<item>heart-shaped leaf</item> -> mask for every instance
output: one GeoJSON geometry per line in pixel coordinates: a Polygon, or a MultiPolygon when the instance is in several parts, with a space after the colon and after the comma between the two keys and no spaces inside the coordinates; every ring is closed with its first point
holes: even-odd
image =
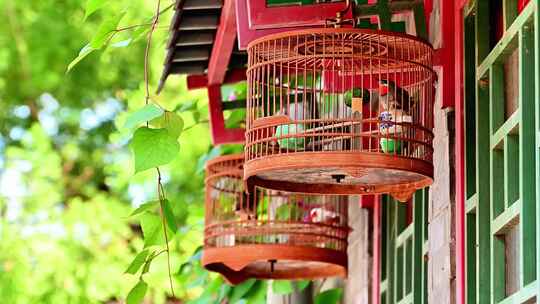
{"type": "Polygon", "coordinates": [[[178,105],[175,111],[177,110],[180,112],[193,111],[197,109],[197,100],[191,100],[189,101],[178,105]]]}
{"type": "Polygon", "coordinates": [[[131,217],[135,216],[146,211],[149,211],[156,207],[159,202],[160,201],[152,201],[150,202],[149,202],[142,204],[129,215],[131,217]]]}
{"type": "Polygon", "coordinates": [[[66,73],[70,72],[73,68],[74,67],[87,56],[95,50],[96,49],[92,48],[89,44],[87,44],[80,50],[78,56],[70,62],[70,63],[67,68],[66,73]]]}
{"type": "Polygon", "coordinates": [[[87,0],[85,8],[85,14],[84,19],[88,18],[91,15],[98,10],[103,7],[106,1],[107,0],[87,0]]]}
{"type": "Polygon", "coordinates": [[[144,263],[150,252],[146,249],[137,254],[136,256],[129,266],[125,272],[126,273],[133,274],[137,273],[140,268],[144,263]]]}
{"type": "Polygon", "coordinates": [[[144,247],[147,247],[164,244],[164,235],[162,227],[162,222],[160,217],[154,214],[146,213],[141,216],[141,226],[143,233],[144,243],[144,247]]]}
{"type": "Polygon", "coordinates": [[[142,302],[147,291],[148,285],[144,281],[140,280],[131,290],[128,295],[126,299],[127,304],[138,304],[142,302]]]}
{"type": "Polygon", "coordinates": [[[124,128],[130,129],[136,127],[145,122],[150,121],[154,119],[163,115],[164,111],[160,108],[153,104],[147,104],[142,108],[130,114],[126,120],[125,125],[124,123],[124,128]]]}
{"type": "Polygon", "coordinates": [[[174,232],[177,230],[177,226],[174,214],[171,207],[169,200],[166,199],[162,201],[163,210],[163,214],[164,216],[169,229],[174,232]]]}
{"type": "Polygon", "coordinates": [[[182,118],[177,114],[173,112],[166,111],[160,116],[154,119],[149,123],[156,128],[163,128],[167,130],[172,137],[178,138],[182,132],[184,127],[184,122],[182,118]]]}
{"type": "MultiPolygon", "coordinates": [[[[152,246],[161,245],[165,244],[165,237],[163,229],[163,223],[161,217],[155,214],[149,213],[144,213],[141,217],[141,227],[143,232],[144,244],[144,248],[152,246]]],[[[169,242],[174,236],[174,232],[168,228],[168,225],[166,225],[167,231],[167,237],[169,242]]]]}
{"type": "Polygon", "coordinates": [[[135,163],[135,173],[137,173],[152,168],[167,164],[173,160],[179,152],[180,146],[176,139],[169,135],[168,131],[164,129],[152,129],[145,127],[141,127],[135,131],[133,138],[130,145],[134,153],[135,163]]]}
{"type": "Polygon", "coordinates": [[[97,29],[95,34],[92,38],[90,42],[90,46],[95,49],[99,49],[106,45],[108,41],[114,34],[120,21],[126,13],[124,12],[104,19],[97,29]]]}

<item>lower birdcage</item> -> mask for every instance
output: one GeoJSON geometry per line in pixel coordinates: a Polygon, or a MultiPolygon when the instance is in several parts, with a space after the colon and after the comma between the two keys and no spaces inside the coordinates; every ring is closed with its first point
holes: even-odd
{"type": "Polygon", "coordinates": [[[206,184],[206,207],[203,264],[207,269],[220,273],[231,283],[236,284],[250,278],[267,279],[310,279],[346,275],[347,263],[348,211],[347,196],[331,195],[310,195],[272,190],[255,186],[248,186],[250,191],[244,191],[243,172],[244,155],[240,154],[220,157],[208,162],[206,184]]]}

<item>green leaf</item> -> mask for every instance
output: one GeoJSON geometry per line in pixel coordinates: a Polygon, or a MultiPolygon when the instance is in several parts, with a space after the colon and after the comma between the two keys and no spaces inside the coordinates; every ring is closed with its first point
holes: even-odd
{"type": "Polygon", "coordinates": [[[148,262],[144,264],[143,271],[142,269],[141,275],[143,275],[149,272],[150,268],[152,262],[155,257],[155,253],[154,251],[150,257],[148,262]]]}
{"type": "MultiPolygon", "coordinates": [[[[222,303],[225,298],[230,292],[233,286],[223,283],[220,288],[217,299],[217,303],[222,303]]],[[[219,276],[218,278],[220,278],[219,276]]]]}
{"type": "Polygon", "coordinates": [[[107,0],[87,0],[85,8],[85,14],[84,19],[88,18],[91,15],[98,10],[103,7],[106,1],[107,0]]]}
{"type": "Polygon", "coordinates": [[[136,127],[145,122],[150,121],[154,119],[163,115],[164,111],[160,108],[153,104],[147,104],[142,108],[130,114],[126,120],[125,125],[124,123],[124,128],[130,129],[136,127]]]}
{"type": "Polygon", "coordinates": [[[146,249],[137,254],[136,256],[129,266],[125,272],[126,273],[132,274],[136,274],[140,268],[144,263],[150,252],[146,249]]]}
{"type": "Polygon", "coordinates": [[[246,119],[246,110],[244,109],[236,109],[238,110],[233,110],[230,115],[227,119],[225,123],[225,127],[228,128],[237,128],[242,127],[242,124],[244,124],[246,119]]]}
{"type": "Polygon", "coordinates": [[[66,73],[70,72],[73,68],[74,67],[87,56],[95,50],[96,49],[92,48],[89,44],[87,44],[80,50],[78,56],[70,62],[67,68],[66,73]]]}
{"type": "Polygon", "coordinates": [[[275,294],[284,295],[292,293],[294,290],[290,280],[274,280],[272,283],[272,289],[275,294]]]}
{"type": "Polygon", "coordinates": [[[137,41],[143,37],[150,31],[151,27],[151,25],[144,25],[137,27],[137,29],[132,32],[131,38],[132,42],[133,42],[137,41]]]}
{"type": "Polygon", "coordinates": [[[295,281],[295,284],[298,292],[300,292],[304,290],[311,282],[310,280],[297,280],[299,281],[295,281]]]}
{"type": "Polygon", "coordinates": [[[174,110],[180,112],[193,111],[197,110],[197,101],[199,100],[190,100],[190,101],[183,103],[177,106],[178,107],[174,110]]]}
{"type": "Polygon", "coordinates": [[[283,204],[276,209],[276,219],[279,220],[283,221],[292,220],[299,220],[302,218],[303,212],[301,208],[299,206],[295,205],[287,204],[283,204]]]}
{"type": "Polygon", "coordinates": [[[131,38],[123,40],[111,44],[111,47],[117,48],[121,48],[129,46],[131,44],[132,40],[131,38]]]}
{"type": "Polygon", "coordinates": [[[203,246],[199,246],[193,253],[191,257],[190,257],[188,261],[192,263],[196,262],[200,262],[202,258],[203,248],[203,246]]]}
{"type": "Polygon", "coordinates": [[[177,230],[177,227],[175,217],[170,204],[169,200],[166,199],[162,201],[163,210],[163,214],[164,216],[169,229],[174,232],[178,231],[177,230]]]}
{"type": "Polygon", "coordinates": [[[193,111],[192,114],[193,118],[195,122],[195,123],[199,123],[200,121],[201,113],[198,111],[193,111]]]}
{"type": "Polygon", "coordinates": [[[267,285],[266,281],[259,280],[251,289],[248,294],[247,294],[243,297],[247,299],[247,304],[266,304],[267,285]]]}
{"type": "Polygon", "coordinates": [[[130,144],[131,148],[133,149],[135,161],[135,173],[170,163],[178,154],[180,146],[176,138],[171,137],[166,129],[152,129],[145,127],[141,127],[135,131],[133,138],[130,144]]]}
{"type": "Polygon", "coordinates": [[[159,202],[160,201],[152,201],[150,202],[149,202],[142,204],[129,215],[129,217],[132,217],[144,212],[151,210],[156,207],[159,202]]]}
{"type": "Polygon", "coordinates": [[[182,118],[177,114],[173,112],[165,111],[164,114],[150,121],[151,125],[157,128],[163,128],[167,130],[172,137],[178,138],[182,132],[184,127],[184,122],[182,118]]]}
{"type": "Polygon", "coordinates": [[[208,161],[220,155],[221,155],[221,150],[220,146],[214,146],[209,152],[203,155],[198,159],[197,166],[197,173],[202,173],[204,170],[207,161],[208,161]]]}
{"type": "Polygon", "coordinates": [[[219,276],[214,279],[208,281],[204,287],[204,291],[199,298],[197,302],[198,303],[221,303],[221,301],[215,301],[216,297],[219,297],[219,294],[222,286],[229,286],[226,284],[224,284],[222,277],[219,276]]]}
{"type": "Polygon", "coordinates": [[[249,279],[242,283],[233,287],[232,290],[230,298],[229,296],[229,301],[230,303],[234,303],[238,301],[252,288],[256,281],[255,279],[249,279]]]}
{"type": "Polygon", "coordinates": [[[92,38],[90,42],[90,46],[95,49],[99,49],[103,47],[114,34],[117,27],[119,23],[125,14],[125,12],[106,18],[102,22],[99,26],[95,34],[92,38]]]}
{"type": "Polygon", "coordinates": [[[200,275],[194,276],[194,279],[190,280],[186,286],[189,289],[196,287],[203,286],[207,283],[206,281],[208,277],[209,273],[208,271],[202,271],[200,275]]]}
{"type": "Polygon", "coordinates": [[[142,302],[147,291],[148,285],[144,281],[140,280],[131,290],[128,295],[126,299],[127,304],[138,304],[142,302]]]}
{"type": "MultiPolygon", "coordinates": [[[[144,248],[152,246],[160,245],[165,244],[165,240],[162,221],[161,217],[155,214],[149,213],[144,213],[141,217],[141,227],[143,232],[144,244],[144,248]]],[[[172,231],[169,230],[167,226],[167,235],[170,242],[173,235],[172,231]]]]}
{"type": "Polygon", "coordinates": [[[340,299],[341,301],[343,291],[342,288],[333,288],[335,289],[330,289],[320,293],[315,297],[314,304],[334,304],[339,303],[340,299]]]}
{"type": "Polygon", "coordinates": [[[224,144],[220,146],[221,148],[221,153],[222,155],[226,155],[233,154],[242,153],[244,149],[243,145],[237,144],[224,144]]]}

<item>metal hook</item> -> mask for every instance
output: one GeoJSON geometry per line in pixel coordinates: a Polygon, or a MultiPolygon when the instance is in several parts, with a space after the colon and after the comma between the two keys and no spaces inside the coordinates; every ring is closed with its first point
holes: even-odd
{"type": "Polygon", "coordinates": [[[270,272],[274,272],[275,263],[277,263],[277,260],[274,259],[272,260],[267,261],[270,263],[270,272]]]}
{"type": "Polygon", "coordinates": [[[344,9],[336,13],[336,18],[332,19],[326,19],[325,21],[325,25],[327,28],[330,24],[337,28],[341,27],[341,25],[348,23],[349,23],[354,27],[356,26],[356,22],[354,16],[354,11],[353,14],[352,13],[353,17],[352,19],[343,19],[343,18],[349,10],[353,8],[353,2],[350,0],[346,0],[346,5],[344,9]]]}
{"type": "Polygon", "coordinates": [[[346,7],[341,11],[337,13],[341,15],[342,16],[344,16],[349,9],[351,9],[352,5],[351,0],[346,0],[346,7]]]}

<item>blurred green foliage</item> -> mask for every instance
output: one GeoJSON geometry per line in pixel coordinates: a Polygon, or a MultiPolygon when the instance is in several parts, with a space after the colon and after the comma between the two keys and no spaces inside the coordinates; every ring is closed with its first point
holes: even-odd
{"type": "MultiPolygon", "coordinates": [[[[84,19],[87,0],[0,1],[0,15],[5,21],[0,28],[0,174],[0,298],[2,303],[112,303],[122,301],[138,280],[137,276],[125,272],[131,262],[145,246],[138,217],[127,217],[140,204],[157,198],[155,171],[147,171],[134,175],[134,164],[128,144],[132,133],[122,128],[128,114],[144,106],[144,33],[137,29],[123,32],[112,39],[110,45],[90,54],[66,73],[68,65],[92,38],[102,22],[119,11],[126,11],[118,27],[149,22],[154,14],[155,0],[105,1],[103,7],[84,19]],[[143,39],[134,40],[134,35],[140,35],[143,39]],[[128,45],[119,43],[131,39],[128,45]]],[[[180,266],[190,261],[202,242],[203,216],[203,174],[197,172],[199,158],[211,150],[208,127],[202,122],[181,135],[179,142],[183,150],[170,164],[162,168],[164,185],[177,228],[170,245],[174,287],[178,298],[185,300],[197,300],[204,290],[204,285],[217,279],[216,275],[208,275],[199,264],[192,267],[190,274],[205,274],[199,286],[186,286],[191,277],[180,271],[180,266]]],[[[188,92],[183,77],[171,77],[164,92],[153,98],[169,112],[189,104],[189,109],[179,114],[188,126],[207,119],[206,94],[203,90],[188,92]]],[[[144,277],[148,285],[147,299],[160,304],[169,296],[166,255],[158,255],[144,277]]],[[[172,11],[163,14],[152,45],[150,61],[151,88],[155,88],[161,72],[168,24],[172,11]]],[[[162,1],[164,9],[173,2],[162,1]]]]}
{"type": "MultiPolygon", "coordinates": [[[[0,303],[120,303],[124,300],[135,303],[145,300],[152,303],[221,303],[226,299],[231,303],[265,303],[267,282],[251,280],[235,287],[225,284],[222,278],[205,270],[201,265],[201,249],[204,220],[204,178],[202,170],[206,161],[218,155],[242,151],[238,146],[211,147],[207,122],[208,114],[205,90],[187,91],[184,77],[169,77],[165,91],[151,98],[164,109],[129,119],[130,114],[145,108],[144,69],[145,38],[155,12],[156,0],[50,0],[16,1],[0,0],[0,16],[4,21],[0,29],[0,187],[0,303]],[[165,165],[160,167],[167,200],[161,202],[169,235],[173,284],[177,299],[171,298],[166,256],[162,251],[164,241],[160,224],[158,195],[155,170],[146,170],[135,174],[135,163],[129,147],[134,128],[153,118],[151,127],[167,129],[167,136],[179,139],[180,153],[175,157],[168,157],[165,165]]],[[[173,1],[162,1],[160,21],[155,31],[149,59],[150,88],[154,90],[161,73],[173,1]]],[[[242,125],[244,112],[230,114],[228,125],[242,125]]],[[[241,98],[245,95],[245,87],[230,88],[229,95],[241,98]]]]}

